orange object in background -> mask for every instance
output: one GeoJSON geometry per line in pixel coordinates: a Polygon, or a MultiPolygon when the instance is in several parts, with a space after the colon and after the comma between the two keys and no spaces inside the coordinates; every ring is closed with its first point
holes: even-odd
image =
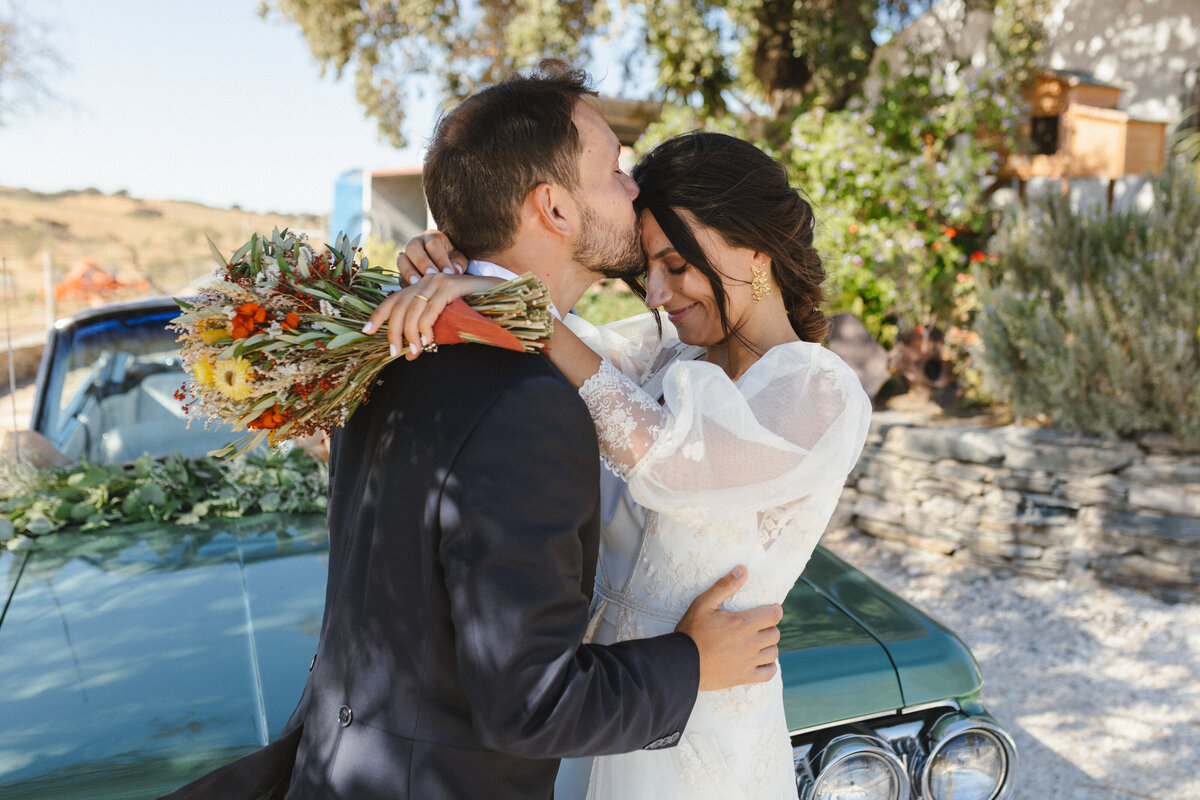
{"type": "Polygon", "coordinates": [[[99,305],[118,290],[132,288],[143,290],[147,288],[144,281],[139,281],[135,284],[125,283],[116,278],[115,274],[104,270],[94,261],[84,259],[77,262],[67,274],[55,287],[55,298],[59,301],[67,299],[85,299],[92,305],[99,305]]]}

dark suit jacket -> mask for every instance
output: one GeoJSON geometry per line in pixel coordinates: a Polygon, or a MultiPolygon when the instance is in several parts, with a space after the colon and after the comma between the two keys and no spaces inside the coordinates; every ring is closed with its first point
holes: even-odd
{"type": "MultiPolygon", "coordinates": [[[[263,763],[299,742],[287,798],[378,798],[550,798],[559,757],[666,747],[676,743],[694,704],[699,676],[698,653],[688,636],[675,634],[611,646],[583,645],[598,547],[598,451],[591,420],[577,393],[545,359],[474,345],[457,345],[413,362],[397,362],[386,369],[371,396],[334,438],[331,463],[329,580],[319,650],[300,705],[281,740],[257,755],[263,763]]],[[[275,785],[253,766],[254,754],[227,769],[261,788],[275,785]]]]}

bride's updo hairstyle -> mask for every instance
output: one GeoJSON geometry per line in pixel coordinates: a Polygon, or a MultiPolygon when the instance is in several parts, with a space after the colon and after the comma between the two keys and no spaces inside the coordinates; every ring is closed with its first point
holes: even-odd
{"type": "MultiPolygon", "coordinates": [[[[685,209],[701,225],[719,234],[729,246],[755,249],[770,255],[773,277],[780,290],[793,329],[803,341],[823,342],[830,324],[820,309],[824,296],[822,284],[826,277],[821,258],[813,246],[815,219],[812,207],[790,184],[783,166],[752,144],[721,133],[693,132],[673,137],[651,150],[631,171],[641,190],[634,203],[638,211],[649,210],[681,257],[706,277],[712,288],[726,336],[738,334],[730,326],[726,310],[727,299],[720,272],[709,260],[678,212],[685,209]]],[[[645,298],[646,285],[640,281],[629,281],[635,292],[645,298]]]]}

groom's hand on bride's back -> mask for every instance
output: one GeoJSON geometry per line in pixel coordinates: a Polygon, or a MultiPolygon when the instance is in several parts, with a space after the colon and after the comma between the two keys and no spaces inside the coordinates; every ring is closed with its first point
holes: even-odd
{"type": "Polygon", "coordinates": [[[710,691],[750,683],[766,682],[775,674],[780,634],[777,626],[782,618],[782,605],[766,605],[740,612],[724,610],[720,607],[744,585],[747,575],[745,567],[739,566],[695,599],[676,627],[677,631],[687,634],[696,643],[700,657],[700,691],[710,691]]]}

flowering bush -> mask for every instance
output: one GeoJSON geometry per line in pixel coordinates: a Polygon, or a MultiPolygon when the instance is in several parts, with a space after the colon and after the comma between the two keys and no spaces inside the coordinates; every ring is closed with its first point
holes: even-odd
{"type": "Polygon", "coordinates": [[[798,117],[791,129],[790,148],[786,155],[796,184],[808,192],[822,221],[818,237],[835,290],[833,310],[855,312],[881,341],[889,345],[900,326],[970,324],[965,282],[971,261],[981,261],[993,223],[985,194],[990,175],[999,165],[1004,134],[1013,132],[1016,103],[1003,92],[1012,85],[999,74],[987,74],[951,86],[941,72],[917,66],[899,76],[885,76],[878,100],[869,107],[836,112],[815,111],[798,117]]]}

